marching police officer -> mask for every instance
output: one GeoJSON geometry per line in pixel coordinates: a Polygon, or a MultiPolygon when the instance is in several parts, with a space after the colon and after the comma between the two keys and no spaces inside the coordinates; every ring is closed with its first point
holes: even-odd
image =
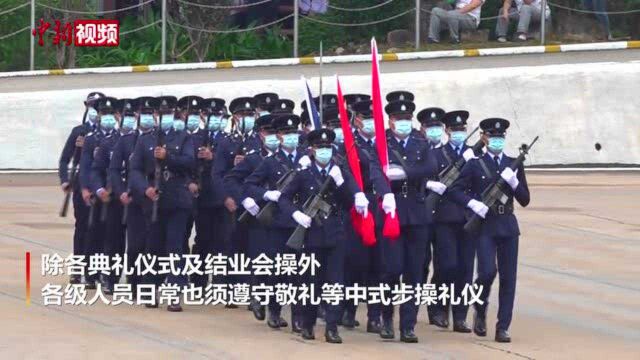
{"type": "MultiPolygon", "coordinates": [[[[123,256],[125,248],[125,228],[122,222],[122,205],[114,195],[113,187],[109,172],[109,168],[116,145],[122,135],[131,134],[135,131],[136,120],[134,112],[135,104],[132,99],[123,99],[113,102],[107,97],[98,101],[98,105],[101,116],[101,121],[108,121],[107,117],[116,116],[122,118],[120,125],[120,133],[115,131],[105,137],[101,142],[96,152],[91,171],[91,189],[100,201],[102,205],[100,211],[100,222],[104,224],[105,235],[104,242],[104,253],[113,261],[114,256],[123,256]]],[[[119,277],[114,272],[105,278],[103,291],[107,294],[111,294],[115,283],[119,283],[119,277]]]]}
{"type": "Polygon", "coordinates": [[[482,287],[481,299],[483,304],[475,304],[473,331],[479,336],[486,336],[486,315],[490,289],[498,271],[500,279],[498,315],[495,336],[496,342],[511,342],[508,331],[512,318],[512,313],[515,295],[519,235],[520,233],[518,223],[514,213],[514,199],[524,207],[530,203],[530,196],[523,165],[514,170],[510,167],[515,158],[505,155],[503,151],[507,129],[510,124],[508,120],[497,118],[481,120],[480,127],[487,138],[487,152],[478,159],[471,160],[462,170],[460,176],[450,189],[452,199],[461,205],[467,207],[480,217],[484,218],[484,222],[475,239],[478,262],[476,284],[482,287]],[[509,199],[489,208],[480,201],[482,192],[501,178],[508,184],[503,190],[509,199]]]}
{"type": "MultiPolygon", "coordinates": [[[[95,101],[104,96],[104,94],[97,92],[90,92],[84,102],[85,108],[85,113],[82,120],[82,124],[74,127],[68,137],[60,157],[58,172],[62,190],[66,193],[72,191],[72,196],[75,224],[74,223],[73,250],[74,255],[85,255],[86,246],[85,239],[87,235],[87,230],[89,210],[81,192],[80,182],[76,174],[76,178],[69,178],[69,172],[68,165],[72,160],[75,167],[79,166],[83,146],[86,135],[97,130],[98,124],[98,113],[95,107],[95,101]]],[[[81,277],[77,275],[71,275],[69,280],[71,284],[77,284],[81,282],[81,277]]]]}
{"type": "MultiPolygon", "coordinates": [[[[428,226],[429,218],[426,213],[424,202],[424,186],[426,179],[436,173],[435,158],[428,149],[424,141],[412,135],[412,122],[415,105],[409,101],[397,100],[386,105],[385,110],[389,116],[391,135],[387,137],[390,164],[386,174],[391,183],[391,188],[395,196],[400,226],[400,237],[394,240],[383,238],[382,246],[386,267],[384,275],[386,282],[392,286],[399,283],[400,275],[404,284],[414,287],[423,282],[426,264],[426,256],[429,238],[428,226]]],[[[418,339],[414,332],[419,307],[412,301],[400,304],[400,330],[402,342],[415,343],[418,339]]],[[[395,335],[393,329],[393,305],[386,305],[382,312],[383,322],[380,336],[384,339],[393,339],[395,335]]]]}
{"type": "MultiPolygon", "coordinates": [[[[307,140],[312,149],[313,163],[307,168],[299,172],[279,198],[278,203],[283,212],[294,219],[298,225],[308,229],[303,249],[304,254],[315,255],[321,266],[314,277],[308,272],[306,281],[319,292],[323,284],[344,284],[345,236],[343,209],[350,207],[358,190],[349,172],[343,171],[333,158],[333,142],[335,138],[333,131],[326,129],[318,129],[309,133],[307,140]],[[302,204],[309,198],[318,194],[325,184],[329,188],[321,197],[330,206],[326,213],[322,214],[321,225],[300,210],[298,205],[294,202],[294,198],[299,197],[298,204],[302,204]]],[[[324,302],[326,314],[325,319],[326,323],[325,340],[330,343],[343,343],[337,328],[340,312],[339,305],[332,305],[324,302]]],[[[309,341],[315,339],[314,328],[316,322],[318,306],[306,303],[304,311],[302,338],[309,341]]]]}
{"type": "MultiPolygon", "coordinates": [[[[98,114],[98,126],[95,132],[89,133],[86,137],[82,152],[80,163],[80,171],[79,175],[83,198],[86,204],[90,207],[88,219],[88,227],[85,250],[87,256],[96,255],[103,252],[104,248],[105,234],[105,224],[100,221],[100,211],[103,198],[96,198],[97,195],[91,179],[92,166],[103,140],[107,138],[110,143],[117,134],[115,130],[117,122],[114,107],[116,104],[117,99],[110,97],[102,97],[96,103],[98,114]]],[[[86,274],[85,279],[87,289],[95,288],[95,283],[99,280],[99,274],[86,274]]],[[[106,282],[101,285],[106,288],[106,282]]]]}
{"type": "MultiPolygon", "coordinates": [[[[197,196],[195,201],[197,209],[195,216],[195,228],[196,232],[192,254],[198,254],[203,262],[209,254],[222,253],[224,248],[222,243],[225,223],[222,197],[219,191],[215,191],[211,177],[211,170],[215,153],[219,143],[226,135],[221,128],[222,120],[225,113],[225,100],[218,98],[209,98],[203,100],[204,107],[202,113],[206,120],[204,130],[196,130],[192,134],[192,139],[196,153],[197,163],[192,179],[197,186],[197,196]]],[[[192,281],[196,286],[206,287],[208,280],[208,275],[193,275],[192,281]]],[[[192,123],[196,122],[193,115],[192,123]]]]}
{"type": "MultiPolygon", "coordinates": [[[[245,181],[245,195],[254,199],[261,199],[267,202],[277,203],[282,191],[286,188],[285,184],[293,178],[299,169],[299,161],[305,154],[298,148],[299,142],[299,136],[297,132],[300,119],[297,115],[289,114],[279,114],[275,111],[271,125],[277,136],[280,146],[273,155],[265,158],[245,181]],[[277,188],[280,183],[282,188],[277,188]]],[[[273,212],[272,222],[268,225],[268,234],[262,241],[263,247],[259,249],[272,259],[278,254],[290,253],[294,252],[285,245],[297,224],[293,219],[276,206],[273,212]]],[[[281,317],[281,305],[272,299],[268,304],[269,312],[267,324],[270,328],[278,329],[286,324],[281,317]]],[[[296,333],[300,332],[302,327],[301,306],[293,305],[291,311],[292,330],[296,333]]],[[[297,279],[287,279],[283,277],[271,276],[266,282],[270,285],[275,285],[279,282],[297,284],[297,279]]]]}
{"type": "MultiPolygon", "coordinates": [[[[431,107],[422,110],[418,113],[417,118],[420,124],[419,138],[426,139],[429,150],[441,148],[443,129],[442,116],[446,113],[443,109],[435,107],[431,107]]],[[[435,264],[438,258],[434,244],[435,236],[435,229],[433,222],[432,214],[427,214],[429,221],[428,229],[429,233],[426,258],[424,283],[428,282],[429,266],[433,258],[434,261],[434,273],[431,279],[431,283],[439,284],[438,275],[438,271],[435,264]]],[[[448,320],[448,316],[442,315],[438,317],[434,315],[435,311],[435,304],[427,304],[427,313],[430,324],[446,329],[449,325],[448,320]]]]}
{"type": "MultiPolygon", "coordinates": [[[[158,111],[161,115],[159,130],[154,134],[142,137],[138,140],[131,159],[131,185],[136,192],[144,193],[146,197],[143,208],[147,219],[149,239],[147,253],[158,256],[166,256],[166,254],[176,254],[182,258],[184,247],[184,238],[187,220],[192,209],[193,197],[187,187],[190,175],[196,165],[195,154],[192,140],[185,131],[185,121],[174,116],[175,97],[158,97],[158,111]],[[153,202],[158,202],[157,220],[153,218],[153,202]],[[158,175],[156,169],[160,170],[158,175]]],[[[186,276],[169,274],[167,278],[168,283],[183,286],[187,285],[186,276]]],[[[151,276],[145,281],[159,286],[163,281],[162,276],[151,276]]],[[[167,311],[183,311],[179,301],[169,304],[167,311]]],[[[181,269],[184,265],[184,261],[180,261],[177,268],[181,269]]],[[[192,107],[198,108],[202,105],[197,102],[192,107]]],[[[157,308],[157,302],[148,306],[157,308]]]]}
{"type": "MultiPolygon", "coordinates": [[[[427,182],[427,189],[442,196],[434,209],[434,236],[433,240],[434,252],[434,267],[436,276],[432,280],[438,289],[443,285],[455,287],[447,294],[453,297],[460,297],[465,285],[472,283],[474,259],[475,252],[472,239],[467,236],[463,228],[465,223],[465,208],[453,202],[450,198],[445,185],[435,178],[427,182]]],[[[442,118],[449,141],[434,151],[438,164],[439,172],[453,166],[462,159],[464,164],[475,156],[472,148],[468,147],[464,142],[467,136],[466,126],[469,115],[468,111],[453,111],[445,113],[442,118]]],[[[466,322],[468,306],[462,303],[453,306],[450,300],[445,304],[433,305],[433,320],[436,325],[444,328],[448,327],[449,309],[453,310],[453,328],[455,332],[467,333],[472,332],[466,322]]]]}
{"type": "MultiPolygon", "coordinates": [[[[124,208],[123,220],[126,225],[126,246],[128,266],[132,268],[138,256],[144,253],[147,238],[146,233],[145,220],[142,208],[144,200],[144,194],[135,191],[131,188],[129,166],[131,156],[138,138],[151,134],[156,124],[154,114],[156,102],[154,97],[139,97],[133,101],[135,105],[135,112],[133,117],[125,113],[122,123],[123,132],[115,144],[109,166],[109,177],[115,201],[119,201],[124,208]],[[138,125],[132,131],[128,131],[132,121],[138,125]]],[[[137,293],[137,287],[141,282],[140,276],[134,271],[130,269],[131,273],[128,277],[128,282],[131,286],[133,292],[137,293]]]]}

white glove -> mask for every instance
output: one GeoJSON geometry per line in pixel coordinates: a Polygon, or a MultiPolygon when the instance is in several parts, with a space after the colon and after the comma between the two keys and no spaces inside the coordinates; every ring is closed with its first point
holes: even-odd
{"type": "Polygon", "coordinates": [[[462,155],[465,161],[466,162],[470,160],[471,159],[475,158],[475,153],[474,155],[473,149],[469,148],[468,149],[464,151],[462,155]]]}
{"type": "Polygon", "coordinates": [[[309,228],[311,224],[312,219],[308,216],[300,211],[295,211],[292,215],[292,217],[299,225],[304,227],[305,228],[309,228]]]}
{"type": "Polygon", "coordinates": [[[311,161],[310,159],[306,154],[299,159],[298,163],[302,169],[305,169],[309,167],[311,163],[311,161]]]}
{"type": "Polygon", "coordinates": [[[489,209],[485,204],[481,202],[474,199],[471,199],[467,205],[468,209],[469,208],[475,213],[479,216],[484,219],[489,209]]]}
{"type": "Polygon", "coordinates": [[[368,200],[363,192],[359,192],[355,194],[355,202],[354,200],[356,210],[357,212],[365,217],[367,216],[368,210],[369,201],[368,200]]]}
{"type": "Polygon", "coordinates": [[[518,181],[517,175],[518,169],[514,172],[511,168],[507,167],[508,168],[505,168],[501,174],[501,177],[509,184],[511,188],[515,191],[519,184],[519,179],[518,181]]]}
{"type": "Polygon", "coordinates": [[[434,181],[427,181],[426,188],[439,194],[439,195],[443,195],[447,188],[447,186],[440,182],[434,181]]]}
{"type": "Polygon", "coordinates": [[[388,193],[383,196],[382,206],[383,210],[386,214],[392,213],[390,214],[394,214],[396,209],[396,204],[395,197],[393,193],[388,193]]]}
{"type": "Polygon", "coordinates": [[[388,179],[392,181],[399,180],[403,180],[407,178],[407,177],[406,173],[402,167],[395,165],[390,165],[386,172],[386,175],[388,179]]]}
{"type": "Polygon", "coordinates": [[[344,183],[344,179],[341,171],[339,167],[337,166],[333,166],[330,170],[328,174],[328,175],[332,177],[337,186],[339,187],[344,183]]]}
{"type": "Polygon", "coordinates": [[[243,207],[252,215],[255,216],[260,210],[260,208],[252,197],[246,197],[242,202],[243,207]]]}
{"type": "Polygon", "coordinates": [[[276,190],[269,190],[271,191],[266,191],[263,196],[263,199],[266,201],[278,202],[279,199],[281,195],[281,192],[276,190]]]}

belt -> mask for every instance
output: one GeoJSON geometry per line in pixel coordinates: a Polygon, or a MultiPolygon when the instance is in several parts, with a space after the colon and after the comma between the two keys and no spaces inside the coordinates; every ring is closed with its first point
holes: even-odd
{"type": "Polygon", "coordinates": [[[502,205],[504,204],[496,204],[489,208],[493,214],[500,215],[508,215],[513,214],[514,210],[514,208],[512,204],[502,205]]]}
{"type": "Polygon", "coordinates": [[[392,183],[391,186],[392,191],[394,194],[401,195],[405,197],[409,194],[412,193],[419,193],[420,191],[420,186],[415,186],[415,184],[410,184],[406,181],[401,181],[403,182],[395,183],[397,184],[392,183]]]}
{"type": "Polygon", "coordinates": [[[173,172],[167,169],[166,169],[162,171],[162,178],[165,182],[175,178],[184,178],[185,176],[184,174],[180,173],[173,172]]]}

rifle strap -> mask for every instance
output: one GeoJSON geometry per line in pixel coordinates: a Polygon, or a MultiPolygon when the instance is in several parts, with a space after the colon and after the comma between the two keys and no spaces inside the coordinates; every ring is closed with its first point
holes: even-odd
{"type": "Polygon", "coordinates": [[[408,167],[401,154],[395,149],[390,149],[393,154],[396,158],[399,163],[400,163],[402,167],[406,169],[408,167]]]}
{"type": "Polygon", "coordinates": [[[479,161],[480,164],[483,171],[489,180],[493,178],[493,176],[486,163],[484,158],[480,158],[479,161]]]}
{"type": "Polygon", "coordinates": [[[446,150],[444,145],[443,147],[442,145],[441,150],[449,166],[450,165],[453,163],[453,162],[451,157],[447,150],[446,150]]]}

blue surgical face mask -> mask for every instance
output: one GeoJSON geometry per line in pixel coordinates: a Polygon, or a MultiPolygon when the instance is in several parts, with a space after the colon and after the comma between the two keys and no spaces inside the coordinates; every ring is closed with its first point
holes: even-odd
{"type": "Polygon", "coordinates": [[[262,116],[268,115],[271,113],[268,111],[260,111],[259,114],[260,118],[262,116]]]}
{"type": "Polygon", "coordinates": [[[410,120],[396,120],[395,123],[395,130],[398,134],[402,136],[406,136],[410,134],[412,130],[412,121],[410,120]]]}
{"type": "Polygon", "coordinates": [[[280,143],[276,135],[275,134],[271,134],[266,136],[265,135],[264,143],[265,147],[271,151],[275,151],[280,143]]]}
{"type": "Polygon", "coordinates": [[[332,156],[333,148],[329,147],[330,148],[319,148],[315,149],[315,160],[321,165],[327,165],[331,160],[332,156]]]}
{"type": "Polygon", "coordinates": [[[248,132],[252,130],[254,127],[255,121],[255,117],[253,116],[244,116],[242,119],[243,124],[243,128],[241,125],[241,129],[245,128],[244,129],[244,132],[248,132]]]}
{"type": "Polygon", "coordinates": [[[185,128],[185,122],[179,119],[175,119],[173,122],[173,129],[176,131],[183,131],[185,128]]]}
{"type": "Polygon", "coordinates": [[[225,131],[227,127],[228,123],[228,118],[222,118],[220,121],[220,130],[225,131]]]}
{"type": "Polygon", "coordinates": [[[114,115],[110,114],[106,114],[101,116],[100,120],[100,124],[101,128],[107,131],[110,131],[114,129],[116,124],[116,120],[114,115]]]}
{"type": "Polygon", "coordinates": [[[428,127],[426,130],[426,136],[429,141],[433,143],[440,143],[442,138],[443,130],[442,126],[431,126],[433,127],[428,127]]]}
{"type": "Polygon", "coordinates": [[[465,131],[453,131],[450,136],[450,141],[453,146],[457,147],[461,146],[466,138],[467,134],[465,131]]]}
{"type": "Polygon", "coordinates": [[[135,130],[137,123],[136,125],[136,120],[135,116],[124,116],[122,123],[122,129],[126,131],[130,131],[135,130]]]}
{"type": "Polygon", "coordinates": [[[497,154],[498,153],[502,152],[505,142],[505,138],[503,137],[490,137],[488,141],[488,143],[487,148],[492,152],[497,154]]]}
{"type": "Polygon", "coordinates": [[[286,148],[291,150],[296,148],[299,144],[299,135],[295,133],[290,133],[292,134],[287,134],[283,135],[283,138],[282,145],[286,148]]]}
{"type": "Polygon", "coordinates": [[[208,130],[212,131],[216,131],[220,130],[221,124],[221,117],[219,116],[212,116],[214,115],[210,116],[208,126],[208,130]]]}
{"type": "Polygon", "coordinates": [[[200,116],[198,115],[189,115],[187,120],[187,124],[186,125],[189,131],[194,131],[199,127],[200,123],[200,116]]]}
{"type": "Polygon", "coordinates": [[[374,120],[372,119],[366,119],[362,120],[362,122],[363,126],[362,127],[362,132],[369,136],[374,135],[375,131],[375,127],[374,120]]]}
{"type": "Polygon", "coordinates": [[[167,131],[171,129],[173,125],[174,119],[174,115],[172,114],[166,114],[161,116],[160,129],[161,127],[162,131],[167,131]]]}
{"type": "Polygon", "coordinates": [[[98,113],[96,109],[92,107],[89,107],[87,111],[87,119],[91,122],[95,122],[98,116],[98,113]]]}
{"type": "Polygon", "coordinates": [[[154,118],[152,114],[141,114],[140,117],[140,126],[143,130],[147,130],[151,129],[155,126],[155,122],[154,118]]]}
{"type": "Polygon", "coordinates": [[[341,128],[339,129],[337,128],[333,130],[336,136],[335,137],[334,143],[339,144],[345,143],[344,142],[344,134],[342,129],[341,128]]]}

